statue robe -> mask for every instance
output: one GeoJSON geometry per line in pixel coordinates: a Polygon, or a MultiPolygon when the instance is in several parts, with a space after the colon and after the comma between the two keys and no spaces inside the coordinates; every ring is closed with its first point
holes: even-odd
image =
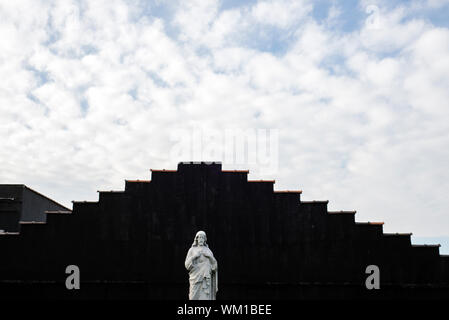
{"type": "Polygon", "coordinates": [[[189,300],[215,300],[218,289],[218,281],[217,262],[209,248],[205,246],[192,246],[189,250],[185,262],[185,266],[189,273],[189,281],[190,285],[189,292],[189,300]],[[206,257],[203,253],[205,252],[209,253],[210,257],[206,257]],[[194,256],[199,253],[199,258],[194,256]]]}

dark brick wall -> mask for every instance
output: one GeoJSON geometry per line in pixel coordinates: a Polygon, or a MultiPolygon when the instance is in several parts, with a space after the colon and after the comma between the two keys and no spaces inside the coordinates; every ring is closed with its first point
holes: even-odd
{"type": "Polygon", "coordinates": [[[177,171],[153,171],[151,181],[126,181],[124,192],[99,192],[99,202],[74,202],[72,214],[48,214],[47,224],[23,224],[20,236],[0,236],[0,255],[5,263],[0,264],[0,293],[37,295],[41,289],[40,297],[93,298],[121,298],[126,287],[130,298],[187,299],[188,275],[184,267],[184,259],[197,230],[206,230],[209,245],[219,264],[219,298],[278,299],[289,298],[306,299],[329,298],[436,298],[448,296],[449,272],[447,258],[439,256],[437,247],[411,247],[410,235],[383,235],[382,225],[355,223],[354,212],[327,213],[327,201],[301,202],[299,193],[273,193],[273,181],[248,182],[246,172],[223,172],[220,164],[179,164],[177,171]],[[65,267],[71,264],[79,266],[81,271],[82,289],[74,293],[64,289],[65,267]],[[379,265],[381,272],[381,290],[371,291],[365,289],[365,267],[371,264],[379,265]],[[23,280],[44,281],[30,289],[30,283],[23,280]],[[6,280],[20,280],[22,284],[12,285],[6,280]]]}

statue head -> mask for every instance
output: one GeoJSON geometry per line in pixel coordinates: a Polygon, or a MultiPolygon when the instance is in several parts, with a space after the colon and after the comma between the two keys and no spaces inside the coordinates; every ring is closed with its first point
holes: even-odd
{"type": "Polygon", "coordinates": [[[192,245],[193,246],[204,246],[208,247],[207,242],[207,237],[205,232],[203,231],[198,231],[195,236],[194,241],[192,245]]]}

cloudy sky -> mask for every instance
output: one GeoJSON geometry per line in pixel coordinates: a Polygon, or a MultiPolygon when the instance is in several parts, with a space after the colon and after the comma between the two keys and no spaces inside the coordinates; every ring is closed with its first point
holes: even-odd
{"type": "Polygon", "coordinates": [[[195,153],[189,158],[177,157],[173,150],[180,146],[178,131],[193,140],[197,131],[206,139],[210,132],[219,133],[213,143],[223,144],[220,134],[228,130],[265,130],[276,133],[276,170],[267,171],[258,163],[226,161],[220,153],[214,157],[227,169],[250,168],[250,179],[276,179],[275,189],[303,189],[303,200],[329,200],[329,210],[357,210],[357,221],[385,221],[384,232],[413,232],[414,243],[442,243],[441,253],[449,253],[449,0],[383,1],[235,0],[157,1],[16,1],[0,0],[0,183],[23,183],[70,207],[72,200],[97,200],[97,190],[123,190],[125,179],[149,179],[149,168],[175,169],[179,160],[212,160],[209,155],[195,153]]]}

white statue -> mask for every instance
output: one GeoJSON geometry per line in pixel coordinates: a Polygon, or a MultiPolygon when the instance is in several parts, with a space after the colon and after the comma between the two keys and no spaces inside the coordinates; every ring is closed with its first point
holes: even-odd
{"type": "Polygon", "coordinates": [[[215,300],[218,289],[218,279],[217,262],[213,255],[212,251],[208,248],[206,234],[204,231],[198,231],[195,237],[192,245],[187,254],[185,261],[185,266],[189,273],[189,281],[190,285],[189,292],[189,300],[215,300]]]}

